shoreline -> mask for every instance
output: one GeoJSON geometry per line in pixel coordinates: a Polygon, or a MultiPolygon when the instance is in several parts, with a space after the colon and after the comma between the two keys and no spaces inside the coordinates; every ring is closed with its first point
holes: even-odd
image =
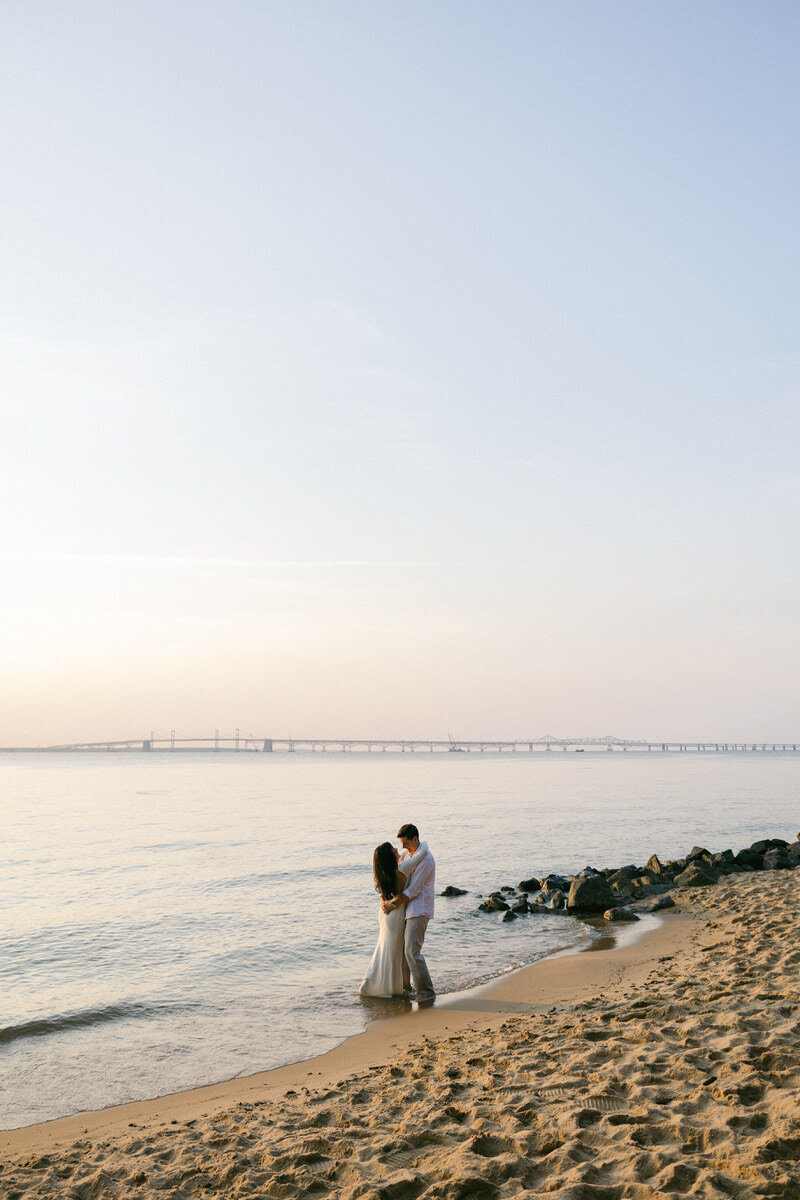
{"type": "Polygon", "coordinates": [[[690,889],[656,929],[613,949],[553,955],[442,1005],[380,1021],[318,1058],[220,1084],[0,1134],[0,1190],[11,1200],[233,1200],[306,1200],[513,1200],[542,1195],[560,1200],[658,1200],[689,1195],[707,1200],[796,1200],[800,1193],[800,1013],[797,985],[800,894],[794,869],[730,875],[711,888],[690,889]]]}
{"type": "Polygon", "coordinates": [[[390,1062],[393,1055],[401,1052],[408,1039],[442,1037],[445,1033],[499,1024],[511,1014],[542,1011],[574,1003],[576,995],[620,971],[633,973],[650,966],[656,954],[675,951],[673,932],[688,922],[676,910],[665,910],[656,917],[647,914],[637,924],[619,924],[602,930],[602,936],[583,946],[565,948],[458,992],[441,994],[433,1007],[404,1006],[377,1000],[370,1004],[366,1029],[346,1037],[330,1050],[274,1068],[157,1096],[72,1114],[0,1131],[0,1155],[25,1153],[68,1142],[82,1136],[108,1136],[131,1127],[158,1126],[166,1122],[193,1120],[242,1101],[257,1102],[274,1099],[292,1089],[327,1086],[343,1074],[390,1062]],[[586,958],[596,960],[597,966],[585,969],[559,965],[586,958]]]}
{"type": "MultiPolygon", "coordinates": [[[[305,1058],[293,1059],[285,1063],[252,1071],[245,1070],[226,1078],[192,1084],[175,1092],[168,1091],[107,1104],[96,1108],[83,1108],[74,1112],[0,1129],[0,1151],[4,1137],[73,1120],[78,1121],[84,1115],[88,1117],[141,1104],[148,1104],[175,1096],[187,1095],[257,1077],[263,1078],[275,1072],[301,1067],[306,1063],[323,1059],[349,1042],[366,1034],[375,1022],[393,1021],[402,1016],[409,1016],[418,1009],[411,1001],[356,997],[361,1003],[364,1028],[354,1033],[345,1034],[333,1044],[305,1058]]],[[[454,991],[437,993],[436,1010],[448,1007],[471,1007],[470,997],[477,1002],[477,1012],[488,1003],[480,998],[501,982],[550,958],[607,950],[637,940],[656,927],[659,922],[653,915],[642,913],[637,923],[610,923],[593,916],[583,916],[582,922],[597,933],[587,944],[548,951],[531,962],[502,969],[497,973],[454,991]]]]}

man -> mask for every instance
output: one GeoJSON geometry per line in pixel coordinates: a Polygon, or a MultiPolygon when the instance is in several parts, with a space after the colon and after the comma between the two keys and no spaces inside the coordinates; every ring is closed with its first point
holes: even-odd
{"type": "MultiPolygon", "coordinates": [[[[417,1001],[421,1003],[431,1003],[436,997],[425,959],[421,952],[427,926],[434,913],[435,861],[429,849],[427,854],[418,865],[404,891],[390,901],[382,900],[382,906],[386,912],[405,904],[405,955],[417,1001]]],[[[419,847],[419,830],[411,823],[402,825],[397,835],[403,847],[401,862],[413,855],[419,847]]]]}

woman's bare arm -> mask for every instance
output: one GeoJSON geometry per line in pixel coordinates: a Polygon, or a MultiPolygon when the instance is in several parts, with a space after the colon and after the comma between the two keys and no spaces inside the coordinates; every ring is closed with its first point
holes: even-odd
{"type": "Polygon", "coordinates": [[[422,860],[428,853],[428,846],[426,842],[421,842],[418,847],[417,851],[410,857],[398,863],[398,868],[405,878],[406,883],[416,868],[422,860]]]}

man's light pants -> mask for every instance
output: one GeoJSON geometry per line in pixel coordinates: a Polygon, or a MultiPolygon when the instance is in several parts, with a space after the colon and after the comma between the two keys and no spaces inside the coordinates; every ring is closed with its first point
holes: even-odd
{"type": "Polygon", "coordinates": [[[405,956],[410,972],[413,987],[417,995],[417,1000],[426,1000],[434,997],[435,993],[427,966],[421,951],[429,918],[425,915],[407,919],[405,923],[405,956]]]}

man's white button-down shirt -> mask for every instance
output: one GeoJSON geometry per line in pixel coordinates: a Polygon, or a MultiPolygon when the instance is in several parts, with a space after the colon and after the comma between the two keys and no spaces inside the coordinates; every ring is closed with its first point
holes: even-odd
{"type": "MultiPolygon", "coordinates": [[[[406,920],[424,915],[431,919],[434,915],[435,877],[435,860],[429,849],[424,858],[420,861],[404,891],[409,898],[405,911],[406,920]]],[[[407,858],[411,857],[406,850],[401,855],[401,865],[407,858]]]]}

